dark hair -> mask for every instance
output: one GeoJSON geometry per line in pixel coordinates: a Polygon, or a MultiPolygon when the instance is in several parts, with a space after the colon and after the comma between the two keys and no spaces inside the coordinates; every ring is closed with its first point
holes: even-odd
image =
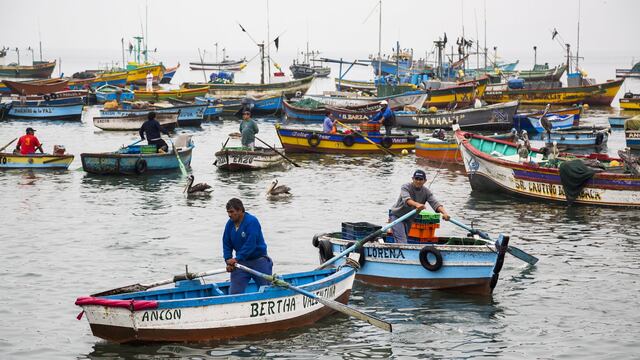
{"type": "Polygon", "coordinates": [[[237,198],[232,198],[227,202],[226,207],[227,210],[233,209],[236,210],[242,210],[244,213],[245,209],[241,200],[237,198]]]}
{"type": "Polygon", "coordinates": [[[156,118],[156,112],[152,111],[148,113],[148,119],[151,120],[156,118]]]}

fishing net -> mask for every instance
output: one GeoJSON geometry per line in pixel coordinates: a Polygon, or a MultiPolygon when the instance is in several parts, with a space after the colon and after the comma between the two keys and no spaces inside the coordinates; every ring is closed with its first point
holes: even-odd
{"type": "Polygon", "coordinates": [[[578,198],[586,182],[591,179],[596,172],[595,170],[589,167],[580,159],[565,161],[559,167],[559,172],[561,181],[568,203],[570,204],[578,198]]]}
{"type": "Polygon", "coordinates": [[[294,106],[299,107],[310,109],[316,109],[323,108],[324,104],[320,102],[313,99],[307,98],[301,100],[294,103],[294,106]]]}

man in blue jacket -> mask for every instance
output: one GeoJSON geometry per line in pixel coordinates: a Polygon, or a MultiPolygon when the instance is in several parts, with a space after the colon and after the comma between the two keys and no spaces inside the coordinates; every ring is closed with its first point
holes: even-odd
{"type": "Polygon", "coordinates": [[[380,104],[384,107],[370,120],[370,123],[380,123],[385,126],[385,132],[386,136],[390,136],[392,127],[395,125],[395,114],[386,100],[383,100],[380,104]]]}
{"type": "Polygon", "coordinates": [[[230,294],[236,294],[243,293],[251,278],[253,278],[257,285],[268,285],[269,282],[261,278],[240,270],[234,271],[236,262],[262,273],[271,275],[273,265],[272,261],[267,254],[267,246],[264,239],[259,221],[256,217],[246,212],[242,202],[236,198],[232,198],[227,202],[226,207],[229,218],[224,230],[223,239],[223,254],[231,280],[230,294]],[[232,255],[235,250],[235,257],[232,255]]]}

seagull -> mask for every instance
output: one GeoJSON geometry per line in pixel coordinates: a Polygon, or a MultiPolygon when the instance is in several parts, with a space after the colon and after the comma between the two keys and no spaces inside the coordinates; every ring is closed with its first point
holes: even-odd
{"type": "Polygon", "coordinates": [[[290,190],[291,190],[289,186],[283,185],[277,185],[279,180],[275,179],[274,179],[268,188],[266,193],[268,197],[285,196],[291,196],[290,190]]]}
{"type": "Polygon", "coordinates": [[[210,193],[214,190],[211,186],[205,183],[199,183],[193,186],[194,178],[193,174],[188,176],[187,184],[184,189],[183,193],[187,193],[187,196],[210,196],[210,193]]]}

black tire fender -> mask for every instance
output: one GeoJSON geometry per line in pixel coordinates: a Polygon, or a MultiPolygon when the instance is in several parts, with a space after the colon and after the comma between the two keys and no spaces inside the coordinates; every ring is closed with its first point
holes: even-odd
{"type": "Polygon", "coordinates": [[[419,257],[421,265],[426,269],[430,271],[437,271],[441,268],[443,264],[443,260],[440,251],[429,245],[424,247],[420,250],[419,257]],[[428,257],[430,253],[434,255],[436,259],[435,263],[430,263],[428,257]]]}
{"type": "Polygon", "coordinates": [[[314,148],[318,146],[321,140],[318,134],[314,133],[311,133],[307,139],[309,145],[314,148]]]}
{"type": "MultiPolygon", "coordinates": [[[[366,260],[365,259],[365,251],[364,247],[360,247],[359,251],[358,249],[359,256],[359,260],[358,262],[361,268],[364,266],[366,260]]],[[[354,242],[350,242],[347,244],[347,248],[348,248],[354,245],[356,243],[354,242]]]]}
{"type": "Polygon", "coordinates": [[[46,102],[50,101],[51,97],[48,95],[44,95],[43,97],[45,101],[48,101],[46,102]]]}
{"type": "Polygon", "coordinates": [[[393,145],[393,141],[391,137],[386,136],[381,139],[381,146],[388,149],[389,148],[393,145]]]}
{"type": "Polygon", "coordinates": [[[145,159],[140,158],[136,161],[135,166],[135,170],[136,174],[143,174],[147,169],[147,163],[145,159]]]}
{"type": "Polygon", "coordinates": [[[320,260],[323,263],[332,258],[333,256],[333,248],[331,242],[328,240],[319,240],[318,245],[320,260]]]}
{"type": "Polygon", "coordinates": [[[312,239],[312,245],[317,248],[318,248],[319,241],[319,237],[326,235],[322,233],[317,233],[319,234],[315,234],[312,239]]]}
{"type": "Polygon", "coordinates": [[[596,138],[595,141],[596,145],[601,145],[603,143],[604,139],[604,134],[601,132],[600,132],[596,134],[596,138]]]}
{"type": "Polygon", "coordinates": [[[355,143],[355,138],[353,135],[349,134],[350,135],[346,135],[343,139],[343,143],[346,147],[350,147],[354,145],[355,143]]]}

